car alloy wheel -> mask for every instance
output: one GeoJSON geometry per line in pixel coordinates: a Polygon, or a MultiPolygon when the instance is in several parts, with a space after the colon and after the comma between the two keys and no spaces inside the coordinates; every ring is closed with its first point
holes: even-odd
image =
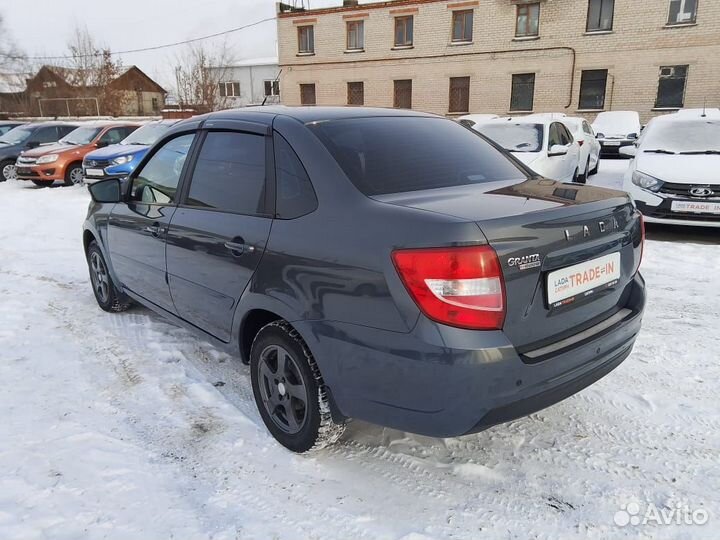
{"type": "Polygon", "coordinates": [[[70,175],[70,180],[74,185],[81,184],[83,181],[83,173],[82,168],[77,167],[72,170],[71,171],[69,177],[70,175]]]}
{"type": "Polygon", "coordinates": [[[16,168],[14,164],[6,164],[2,170],[2,174],[5,180],[13,180],[17,179],[17,173],[16,168]]]}
{"type": "Polygon", "coordinates": [[[105,263],[99,253],[93,251],[90,255],[91,279],[93,287],[98,298],[103,303],[108,302],[110,293],[110,282],[108,272],[105,263]]]}
{"type": "Polygon", "coordinates": [[[308,393],[302,372],[293,356],[284,348],[278,345],[270,345],[261,352],[258,373],[258,381],[263,404],[267,413],[275,425],[284,432],[290,434],[298,433],[304,427],[308,414],[308,393]]]}

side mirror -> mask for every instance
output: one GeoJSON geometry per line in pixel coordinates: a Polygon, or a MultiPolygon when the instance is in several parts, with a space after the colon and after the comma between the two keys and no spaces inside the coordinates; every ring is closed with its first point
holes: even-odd
{"type": "Polygon", "coordinates": [[[548,157],[563,156],[568,154],[569,147],[562,145],[553,145],[549,150],[548,157]]]}
{"type": "Polygon", "coordinates": [[[637,153],[637,147],[633,145],[631,146],[625,146],[620,148],[619,150],[619,154],[629,157],[635,157],[637,153]]]}
{"type": "Polygon", "coordinates": [[[40,146],[40,142],[36,141],[28,141],[26,145],[27,148],[32,149],[36,148],[40,146]]]}
{"type": "Polygon", "coordinates": [[[98,141],[95,145],[96,148],[102,148],[108,146],[108,142],[104,141],[98,141]]]}
{"type": "Polygon", "coordinates": [[[636,133],[632,133],[628,134],[628,139],[631,140],[637,140],[638,138],[638,134],[636,133]]]}
{"type": "Polygon", "coordinates": [[[92,184],[87,187],[93,200],[98,203],[116,203],[122,201],[121,183],[120,179],[114,178],[116,179],[107,179],[92,184]]]}

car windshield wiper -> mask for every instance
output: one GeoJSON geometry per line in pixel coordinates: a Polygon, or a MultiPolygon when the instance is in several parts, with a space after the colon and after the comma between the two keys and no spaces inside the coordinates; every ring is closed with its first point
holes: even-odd
{"type": "Polygon", "coordinates": [[[680,152],[681,155],[720,155],[720,150],[701,150],[697,151],[692,151],[680,152]]]}
{"type": "Polygon", "coordinates": [[[643,150],[644,153],[650,153],[667,154],[674,155],[677,153],[675,152],[663,149],[651,149],[649,150],[643,150]]]}

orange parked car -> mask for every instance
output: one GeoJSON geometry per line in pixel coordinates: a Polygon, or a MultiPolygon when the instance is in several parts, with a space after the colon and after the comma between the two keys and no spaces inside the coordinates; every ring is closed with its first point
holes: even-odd
{"type": "Polygon", "coordinates": [[[33,149],[21,153],[16,162],[17,179],[31,181],[39,186],[50,186],[57,180],[62,180],[67,186],[83,182],[83,173],[82,164],[84,156],[95,149],[118,143],[141,125],[137,123],[110,121],[99,121],[86,123],[71,132],[54,144],[33,149]]]}

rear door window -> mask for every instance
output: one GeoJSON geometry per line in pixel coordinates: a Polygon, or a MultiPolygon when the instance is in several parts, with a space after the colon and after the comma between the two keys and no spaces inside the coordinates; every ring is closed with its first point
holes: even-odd
{"type": "Polygon", "coordinates": [[[550,125],[549,132],[548,145],[548,149],[550,149],[554,146],[563,144],[558,127],[558,123],[554,123],[550,125]]]}
{"type": "Polygon", "coordinates": [[[309,126],[327,148],[350,180],[360,191],[368,196],[490,182],[527,179],[526,174],[503,153],[492,145],[481,135],[451,120],[429,117],[402,117],[394,116],[347,119],[318,122],[309,126]]]}
{"type": "Polygon", "coordinates": [[[266,210],[265,198],[266,180],[266,140],[264,136],[255,134],[235,132],[209,132],[204,141],[196,162],[185,205],[248,215],[264,214],[266,210]]]}

